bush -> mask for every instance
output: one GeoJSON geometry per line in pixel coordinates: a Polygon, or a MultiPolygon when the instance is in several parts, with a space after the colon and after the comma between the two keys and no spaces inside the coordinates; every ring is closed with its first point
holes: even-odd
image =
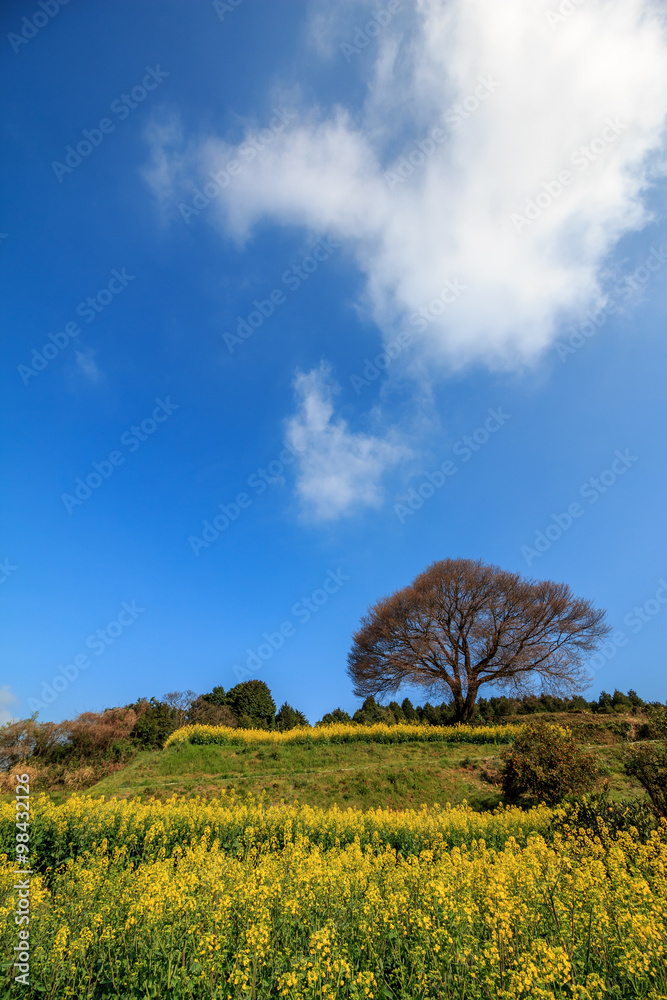
{"type": "Polygon", "coordinates": [[[152,697],[150,700],[143,698],[134,703],[125,707],[135,711],[138,718],[131,737],[141,749],[153,750],[161,748],[168,737],[178,726],[176,710],[165,702],[152,697]]]}
{"type": "Polygon", "coordinates": [[[317,724],[319,726],[331,725],[337,723],[351,723],[352,720],[350,715],[345,711],[339,707],[337,707],[331,713],[326,713],[323,717],[317,724]]]}
{"type": "Polygon", "coordinates": [[[364,701],[361,708],[356,711],[352,717],[353,722],[360,725],[374,725],[380,723],[395,724],[395,720],[391,712],[383,706],[377,703],[373,696],[368,696],[364,701]]]}
{"type": "Polygon", "coordinates": [[[629,832],[634,828],[641,843],[645,843],[658,825],[654,812],[645,800],[611,801],[607,787],[603,792],[565,803],[555,811],[552,829],[565,834],[569,831],[582,829],[602,838],[606,835],[614,835],[620,832],[629,832]]]}
{"type": "Polygon", "coordinates": [[[624,763],[626,773],[637,779],[650,797],[654,810],[659,816],[667,818],[667,709],[660,707],[652,709],[649,720],[647,738],[654,740],[632,748],[626,756],[624,763]]]}
{"type": "Polygon", "coordinates": [[[580,748],[569,730],[542,723],[527,723],[512,747],[502,752],[503,768],[502,773],[503,793],[512,801],[523,795],[551,804],[561,801],[566,795],[586,792],[593,788],[598,776],[598,771],[593,757],[580,748]]]}
{"type": "Polygon", "coordinates": [[[658,815],[667,818],[667,744],[662,742],[644,744],[631,750],[625,762],[625,769],[627,774],[637,779],[650,797],[653,807],[658,815]]]}

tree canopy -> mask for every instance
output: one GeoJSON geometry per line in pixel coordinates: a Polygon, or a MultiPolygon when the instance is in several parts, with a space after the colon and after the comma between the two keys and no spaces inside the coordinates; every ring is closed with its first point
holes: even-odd
{"type": "Polygon", "coordinates": [[[237,719],[240,725],[268,729],[274,725],[276,712],[276,706],[269,689],[264,681],[254,679],[249,681],[239,683],[228,691],[225,697],[225,701],[237,719]]]}
{"type": "Polygon", "coordinates": [[[375,603],[361,621],[348,658],[348,670],[357,696],[392,694],[406,683],[445,693],[453,704],[456,721],[472,720],[479,687],[486,684],[523,696],[539,687],[554,693],[581,691],[588,681],[581,662],[610,630],[605,621],[605,614],[586,599],[575,597],[567,584],[526,579],[497,567],[466,559],[449,559],[433,563],[408,586],[375,603]]]}

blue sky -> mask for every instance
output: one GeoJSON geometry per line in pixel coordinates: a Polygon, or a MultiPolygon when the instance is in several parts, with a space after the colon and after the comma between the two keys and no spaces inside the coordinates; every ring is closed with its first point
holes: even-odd
{"type": "Polygon", "coordinates": [[[4,349],[3,622],[2,718],[27,715],[39,701],[39,718],[56,720],[176,689],[206,690],[256,676],[314,721],[333,707],[356,708],[345,666],[351,635],[371,602],[408,582],[432,561],[448,557],[478,558],[530,576],[560,580],[606,609],[617,639],[592,664],[589,698],[616,687],[666,701],[664,648],[667,625],[664,406],[667,233],[664,208],[665,37],[649,0],[632,0],[612,10],[598,0],[559,13],[557,3],[509,0],[501,13],[478,0],[422,4],[143,1],[7,3],[2,6],[3,177],[2,229],[4,349]]]}

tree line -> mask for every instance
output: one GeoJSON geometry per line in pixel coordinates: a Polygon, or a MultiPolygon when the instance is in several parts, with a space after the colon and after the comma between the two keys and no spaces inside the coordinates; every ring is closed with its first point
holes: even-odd
{"type": "MultiPolygon", "coordinates": [[[[7,772],[21,761],[30,761],[64,771],[79,763],[103,765],[108,772],[122,766],[139,750],[159,750],[173,731],[186,725],[202,724],[284,731],[309,724],[304,713],[285,702],[278,708],[266,683],[258,679],[239,683],[227,692],[220,685],[199,696],[192,691],[170,692],[161,697],[141,698],[127,705],[107,709],[99,713],[89,712],[61,723],[39,722],[35,718],[13,721],[0,727],[0,771],[7,772]]],[[[517,716],[532,716],[547,713],[591,712],[606,715],[641,713],[646,709],[659,707],[659,703],[643,701],[632,689],[626,695],[616,689],[612,694],[603,691],[597,699],[588,701],[582,697],[563,698],[545,694],[513,698],[499,696],[478,699],[473,722],[483,724],[517,716]]],[[[456,723],[456,710],[450,703],[414,705],[409,698],[383,705],[369,695],[352,715],[340,707],[324,714],[316,724],[355,723],[360,725],[414,723],[436,726],[456,723]]]]}

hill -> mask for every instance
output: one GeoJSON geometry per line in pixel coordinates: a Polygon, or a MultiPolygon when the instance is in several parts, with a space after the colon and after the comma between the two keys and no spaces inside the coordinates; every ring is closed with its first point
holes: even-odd
{"type": "MultiPolygon", "coordinates": [[[[141,752],[126,766],[89,788],[89,793],[96,796],[152,796],[163,799],[175,794],[212,796],[224,789],[266,797],[271,802],[296,801],[315,806],[412,808],[425,804],[467,801],[477,809],[494,808],[502,799],[497,781],[501,747],[490,744],[456,743],[416,743],[402,744],[356,743],[331,745],[201,746],[175,744],[162,751],[141,752]]],[[[585,745],[591,747],[615,797],[633,797],[643,794],[640,786],[624,774],[620,759],[629,742],[622,735],[634,720],[615,717],[613,721],[583,715],[575,721],[570,717],[551,716],[548,720],[571,726],[585,745]]]]}

